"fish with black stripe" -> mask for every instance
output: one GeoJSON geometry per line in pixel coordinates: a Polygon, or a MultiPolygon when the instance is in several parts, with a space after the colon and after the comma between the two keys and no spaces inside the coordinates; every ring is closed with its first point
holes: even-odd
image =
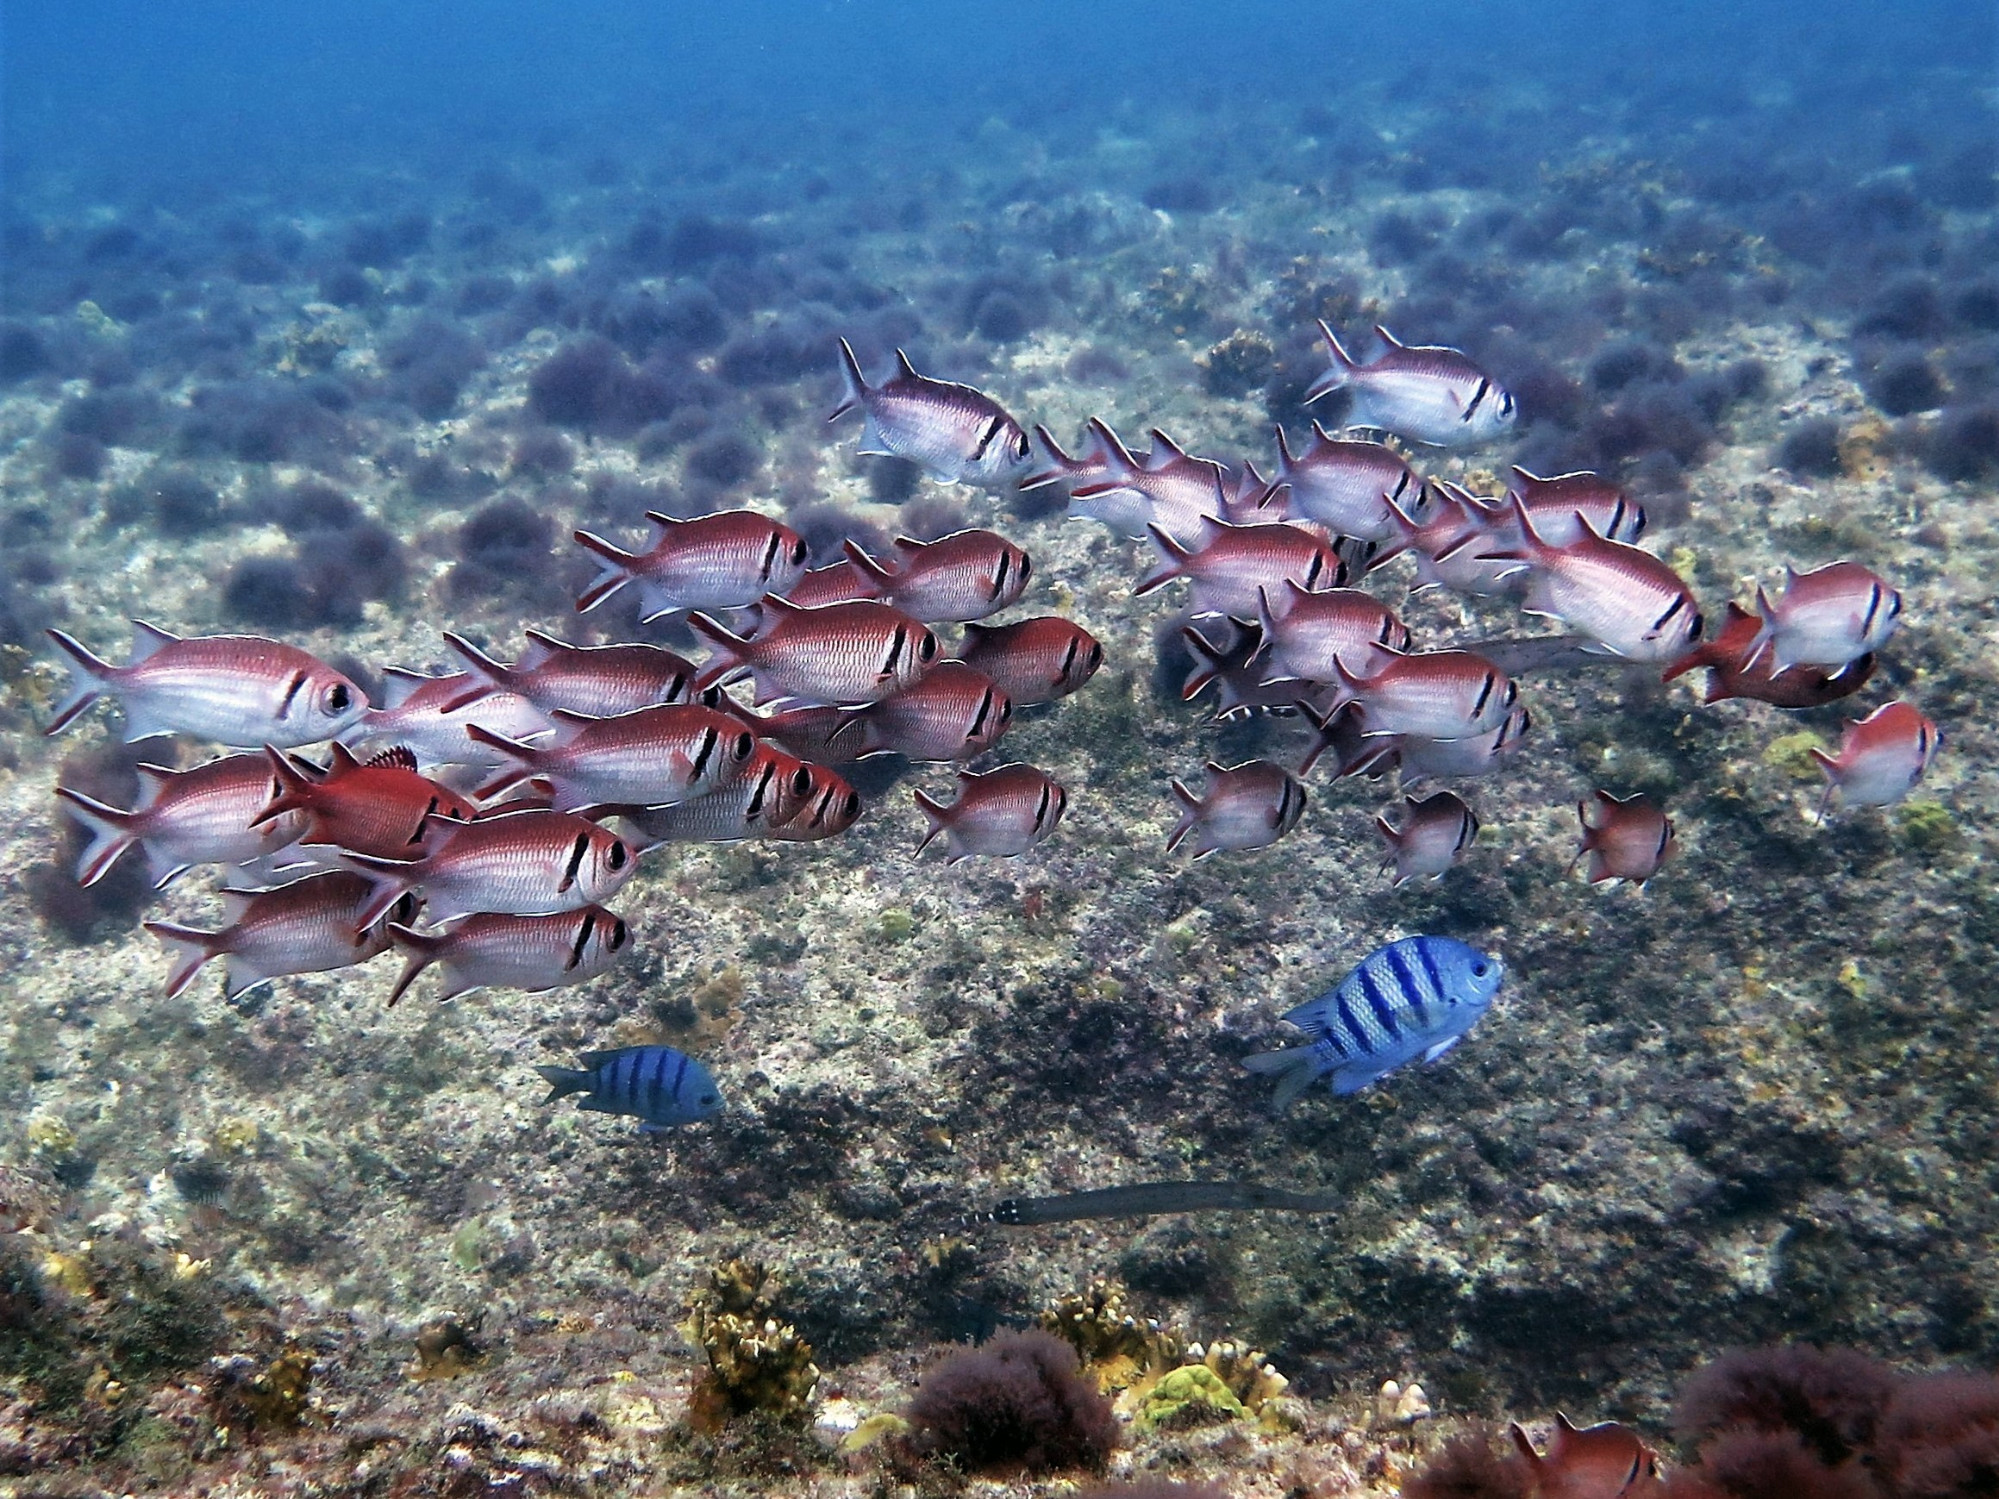
{"type": "Polygon", "coordinates": [[[552,1086],[544,1104],[575,1093],[586,1094],[579,1106],[582,1111],[634,1116],[642,1121],[639,1133],[656,1133],[713,1116],[723,1108],[719,1088],[703,1063],[668,1045],[646,1045],[583,1053],[581,1069],[539,1065],[535,1071],[552,1086]]]}
{"type": "Polygon", "coordinates": [[[1327,1078],[1334,1094],[1351,1094],[1411,1060],[1434,1061],[1451,1049],[1486,1012],[1504,979],[1504,962],[1455,939],[1425,935],[1400,939],[1374,950],[1332,990],[1287,1012],[1282,1018],[1313,1037],[1307,1045],[1246,1057],[1243,1064],[1252,1072],[1278,1077],[1274,1107],[1282,1111],[1319,1078],[1327,1078]]]}

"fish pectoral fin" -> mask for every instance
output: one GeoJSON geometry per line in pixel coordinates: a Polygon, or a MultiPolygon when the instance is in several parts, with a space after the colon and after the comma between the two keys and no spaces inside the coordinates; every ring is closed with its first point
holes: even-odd
{"type": "Polygon", "coordinates": [[[1435,1062],[1452,1049],[1462,1037],[1452,1036],[1427,1049],[1422,1053],[1421,1062],[1426,1065],[1435,1062]]]}
{"type": "Polygon", "coordinates": [[[871,410],[867,415],[858,451],[862,456],[899,456],[887,444],[876,417],[871,410]]]}

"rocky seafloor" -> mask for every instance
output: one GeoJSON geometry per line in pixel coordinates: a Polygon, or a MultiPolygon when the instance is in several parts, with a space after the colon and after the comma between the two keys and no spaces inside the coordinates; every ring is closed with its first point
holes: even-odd
{"type": "MultiPolygon", "coordinates": [[[[1792,227],[1616,133],[1483,181],[1425,165],[1452,122],[1384,99],[1371,156],[1329,121],[1274,119],[1217,152],[1288,151],[1255,174],[1110,127],[1051,146],[995,119],[978,136],[980,172],[785,174],[688,195],[588,159],[493,164],[438,188],[387,181],[317,215],[233,202],[204,220],[105,205],[59,181],[13,201],[0,455],[8,586],[0,724],[6,1228],[0,1307],[0,1492],[701,1493],[1051,1492],[1063,1481],[967,1479],[836,1445],[857,1422],[904,1406],[933,1344],[978,1339],[1103,1280],[1186,1339],[1239,1339],[1291,1380],[1271,1420],[1131,1431],[1119,1468],[1222,1480],[1235,1495],[1391,1493],[1438,1431],[1499,1415],[1621,1417],[1655,1429],[1682,1374],[1723,1346],[1797,1339],[1859,1346],[1912,1367],[1999,1361],[1999,1074],[1990,982],[1999,917],[1990,871],[1999,437],[1992,209],[1949,177],[1814,166],[1792,227]],[[382,1005],[394,965],[284,980],[229,1005],[209,979],[171,1002],[140,914],[212,922],[214,880],[195,876],[150,899],[132,871],[79,893],[52,789],[59,776],[115,794],[132,776],[109,714],[44,741],[57,676],[37,631],[54,622],[115,656],[131,615],[181,630],[264,629],[344,664],[442,668],[444,627],[511,651],[523,624],[574,633],[575,524],[636,534],[641,512],[746,503],[789,516],[818,544],[990,523],[1031,552],[1037,580],[1017,612],[1067,612],[1105,641],[1106,668],[1075,698],[1023,715],[998,753],[1050,770],[1072,793],[1058,836],[1021,860],[943,865],[908,794],[944,770],[877,768],[861,823],[824,845],[664,849],[620,897],[638,956],[585,990],[382,1005]],[[1515,441],[1418,465],[1489,489],[1506,464],[1605,467],[1635,487],[1710,612],[1795,567],[1854,557],[1903,589],[1907,619],[1862,698],[1803,714],[1721,703],[1634,667],[1528,677],[1535,728],[1520,758],[1468,791],[1485,831],[1442,883],[1389,888],[1370,823],[1392,785],[1314,776],[1305,821],[1274,848],[1194,862],[1165,853],[1170,777],[1307,744],[1294,719],[1215,724],[1176,694],[1174,594],[1133,600],[1142,551],[1102,530],[855,458],[855,426],[825,427],[840,331],[878,363],[896,343],[1070,439],[1089,415],[1267,466],[1272,421],[1302,429],[1314,316],[1472,348],[1522,395],[1515,441]],[[1442,1065],[1275,1117],[1239,1059],[1288,1035],[1276,1019],[1392,935],[1453,934],[1505,955],[1510,977],[1495,1010],[1442,1065]],[[718,1265],[762,1263],[823,1377],[800,1419],[689,1420],[705,1360],[687,1321],[718,1265]],[[661,1137],[542,1102],[534,1065],[641,1039],[672,1041],[709,1061],[730,1104],[720,1119],[661,1137]],[[1221,1214],[1018,1229],[962,1221],[1002,1197],[1189,1175],[1339,1193],[1330,1215],[1221,1214]],[[1802,746],[1897,694],[1939,722],[1948,746],[1914,802],[1818,818],[1821,783],[1802,746]],[[1574,870],[1576,799],[1599,787],[1663,800],[1681,853],[1645,890],[1588,887],[1574,870]],[[1435,1416],[1410,1426],[1376,1409],[1382,1381],[1421,1382],[1435,1416]],[[534,377],[565,346],[597,364],[575,389],[534,377]]],[[[1424,646],[1520,630],[1511,608],[1425,594],[1404,615],[1424,646]]],[[[1370,583],[1400,605],[1402,563],[1370,583]]]]}

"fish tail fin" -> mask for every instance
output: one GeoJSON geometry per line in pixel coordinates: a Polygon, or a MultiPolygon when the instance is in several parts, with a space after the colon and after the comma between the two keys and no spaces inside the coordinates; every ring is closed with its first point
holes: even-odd
{"type": "Polygon", "coordinates": [[[848,339],[841,336],[838,340],[843,384],[843,397],[826,419],[831,421],[864,404],[870,390],[848,339]]]}
{"type": "Polygon", "coordinates": [[[716,652],[716,658],[704,667],[694,683],[696,692],[719,685],[740,668],[748,664],[748,641],[709,617],[699,612],[688,615],[686,622],[691,631],[716,652]]]}
{"type": "Polygon", "coordinates": [[[405,965],[387,999],[387,1007],[394,1007],[421,973],[433,963],[439,961],[445,938],[423,933],[401,924],[391,922],[387,929],[392,944],[406,955],[405,965]]]}
{"type": "Polygon", "coordinates": [[[500,753],[517,763],[504,769],[473,792],[473,800],[482,802],[530,778],[538,772],[539,752],[535,747],[508,738],[477,724],[466,724],[466,734],[471,741],[500,753]]]}
{"type": "Polygon", "coordinates": [[[1155,545],[1163,555],[1162,563],[1135,586],[1133,596],[1143,596],[1155,591],[1170,581],[1185,575],[1187,564],[1193,554],[1159,526],[1153,522],[1147,528],[1155,545]]]}
{"type": "Polygon", "coordinates": [[[88,887],[100,881],[123,854],[140,841],[134,830],[135,813],[114,808],[67,787],[57,786],[56,794],[69,810],[70,814],[89,834],[90,840],[79,857],[75,875],[80,886],[88,887]]]}
{"type": "Polygon", "coordinates": [[[1841,782],[1841,769],[1837,759],[1816,746],[1811,746],[1807,752],[1827,778],[1827,785],[1816,814],[1815,822],[1823,826],[1841,782]]]}
{"type": "Polygon", "coordinates": [[[545,1105],[575,1093],[589,1091],[593,1085],[594,1075],[589,1071],[550,1065],[539,1065],[535,1069],[538,1075],[551,1086],[551,1092],[541,1101],[545,1105]]]}
{"type": "Polygon", "coordinates": [[[67,658],[72,680],[68,692],[57,706],[54,716],[44,732],[50,736],[60,733],[95,702],[107,681],[117,668],[93,653],[79,641],[62,630],[51,628],[46,632],[67,658]]]}
{"type": "Polygon", "coordinates": [[[1775,636],[1775,608],[1764,587],[1759,583],[1756,595],[1756,615],[1759,621],[1759,626],[1742,658],[1741,672],[1751,671],[1772,646],[1775,636]]]}
{"type": "Polygon", "coordinates": [[[1359,366],[1343,347],[1327,322],[1320,318],[1318,325],[1329,353],[1330,367],[1307,390],[1304,401],[1308,404],[1346,386],[1359,366]]]}
{"type": "Polygon", "coordinates": [[[1169,853],[1175,851],[1179,845],[1197,825],[1202,811],[1201,800],[1181,781],[1176,778],[1170,782],[1170,790],[1180,808],[1178,820],[1168,836],[1166,848],[1169,853]]]}
{"type": "Polygon", "coordinates": [[[1033,429],[1033,438],[1044,456],[1043,466],[1034,469],[1019,479],[1017,487],[1023,491],[1042,487],[1069,477],[1080,470],[1081,464],[1064,451],[1046,426],[1037,424],[1033,429]]]}
{"type": "Polygon", "coordinates": [[[600,567],[600,574],[578,597],[576,607],[579,613],[588,612],[602,604],[634,578],[637,556],[588,531],[578,530],[573,533],[575,541],[596,557],[600,567]]]}
{"type": "Polygon", "coordinates": [[[1247,1056],[1242,1060],[1245,1069],[1262,1076],[1273,1076],[1278,1080],[1271,1106],[1274,1113],[1285,1112],[1320,1076],[1314,1046],[1303,1046],[1247,1056]]]}
{"type": "Polygon", "coordinates": [[[144,929],[164,943],[173,961],[168,978],[166,996],[171,999],[177,997],[189,986],[199,969],[222,951],[219,939],[221,935],[166,922],[149,921],[142,924],[144,929]]]}
{"type": "Polygon", "coordinates": [[[400,899],[420,884],[417,866],[413,861],[389,859],[342,850],[330,850],[331,856],[336,863],[369,881],[371,888],[367,902],[353,917],[353,927],[364,933],[392,910],[400,899]]]}
{"type": "Polygon", "coordinates": [[[442,637],[447,647],[458,656],[474,680],[473,684],[440,705],[440,712],[451,713],[496,692],[517,690],[512,686],[512,669],[485,653],[464,637],[452,631],[444,631],[442,637]]]}
{"type": "Polygon", "coordinates": [[[919,854],[941,833],[947,828],[949,821],[949,807],[933,798],[921,789],[915,789],[912,796],[927,820],[927,830],[917,849],[919,854]]]}

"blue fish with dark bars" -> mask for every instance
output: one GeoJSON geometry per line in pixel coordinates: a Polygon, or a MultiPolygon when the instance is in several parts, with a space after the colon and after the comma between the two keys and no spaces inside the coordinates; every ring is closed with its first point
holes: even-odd
{"type": "Polygon", "coordinates": [[[645,1045],[584,1053],[581,1069],[544,1065],[535,1070],[552,1086],[545,1103],[576,1093],[588,1094],[579,1105],[582,1111],[634,1116],[642,1120],[641,1133],[655,1133],[708,1118],[722,1110],[722,1099],[713,1077],[703,1063],[668,1045],[645,1045]]]}
{"type": "Polygon", "coordinates": [[[1321,1077],[1338,1096],[1354,1093],[1409,1061],[1433,1062],[1453,1047],[1487,1011],[1504,978],[1504,962],[1453,938],[1424,935],[1400,939],[1374,950],[1332,990],[1287,1012],[1282,1018],[1314,1037],[1308,1045],[1253,1055],[1243,1061],[1250,1071],[1279,1078],[1273,1106],[1282,1111],[1321,1077]]]}

